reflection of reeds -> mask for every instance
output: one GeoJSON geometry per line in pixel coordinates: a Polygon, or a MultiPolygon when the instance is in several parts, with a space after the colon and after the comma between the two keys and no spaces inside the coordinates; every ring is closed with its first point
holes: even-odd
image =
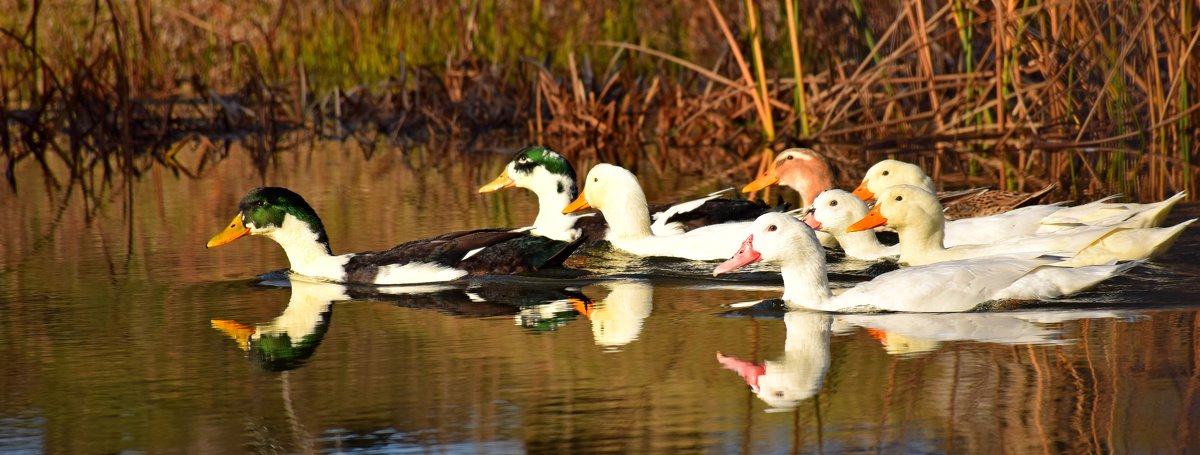
{"type": "Polygon", "coordinates": [[[264,167],[289,130],[325,137],[402,145],[452,136],[480,148],[499,135],[512,145],[538,140],[576,157],[635,165],[645,159],[659,170],[697,171],[755,161],[757,151],[799,143],[823,148],[853,176],[875,158],[890,154],[921,162],[951,183],[1027,188],[1057,182],[1074,194],[1121,190],[1149,199],[1194,186],[1193,147],[1197,140],[1199,61],[1194,57],[1200,33],[1193,3],[1161,0],[1107,5],[1081,1],[1052,4],[957,0],[944,5],[913,1],[782,2],[682,0],[662,4],[629,0],[593,4],[548,0],[522,5],[482,0],[465,4],[427,1],[405,2],[265,3],[235,7],[214,2],[179,3],[168,0],[90,3],[88,8],[0,0],[8,15],[0,19],[0,134],[11,186],[15,161],[61,159],[73,168],[102,169],[104,174],[136,171],[129,161],[169,163],[175,150],[240,138],[254,142],[257,161],[264,167]]]}

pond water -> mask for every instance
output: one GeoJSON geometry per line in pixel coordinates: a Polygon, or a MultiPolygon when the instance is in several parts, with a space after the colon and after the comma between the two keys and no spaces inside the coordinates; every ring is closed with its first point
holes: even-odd
{"type": "MultiPolygon", "coordinates": [[[[0,452],[96,453],[131,452],[233,453],[238,452],[745,452],[1180,452],[1200,446],[1200,286],[1200,231],[1191,228],[1166,257],[1076,297],[1003,312],[931,315],[755,314],[733,311],[723,304],[779,296],[781,283],[768,273],[744,274],[727,281],[702,278],[713,264],[611,259],[602,252],[571,259],[573,265],[619,275],[602,279],[493,278],[411,294],[379,295],[367,290],[300,282],[270,272],[287,266],[283,252],[271,241],[254,237],[208,251],[204,242],[224,226],[245,190],[263,184],[287,186],[303,194],[323,218],[335,252],[374,250],[451,230],[528,223],[537,210],[531,193],[513,190],[478,196],[475,188],[493,178],[509,155],[463,157],[387,152],[368,160],[350,146],[322,143],[282,155],[261,175],[237,149],[193,179],[159,167],[90,197],[46,189],[45,176],[28,162],[18,166],[19,191],[0,190],[0,359],[0,452]]],[[[693,178],[644,178],[653,201],[700,194],[716,187],[693,178]]],[[[1171,223],[1200,213],[1196,204],[1177,208],[1171,223]]],[[[857,276],[839,273],[834,284],[846,285],[857,276]]],[[[198,157],[180,156],[185,165],[195,167],[198,157]]]]}

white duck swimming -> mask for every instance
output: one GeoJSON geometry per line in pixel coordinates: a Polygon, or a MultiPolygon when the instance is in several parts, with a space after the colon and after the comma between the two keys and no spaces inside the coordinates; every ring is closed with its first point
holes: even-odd
{"type": "Polygon", "coordinates": [[[564,209],[562,213],[570,213],[592,207],[603,213],[608,224],[608,230],[604,238],[616,248],[640,256],[653,256],[672,257],[696,260],[711,260],[727,258],[737,251],[739,239],[743,237],[752,222],[746,221],[709,225],[680,234],[662,236],[653,234],[645,196],[637,179],[631,172],[618,166],[603,163],[595,166],[590,170],[585,181],[584,189],[577,199],[564,209]]]}
{"type": "Polygon", "coordinates": [[[1149,228],[1129,229],[1111,226],[1083,226],[1051,233],[1020,236],[986,244],[945,247],[943,241],[945,221],[939,203],[933,195],[924,189],[909,185],[897,185],[887,189],[878,195],[877,202],[864,218],[849,227],[849,231],[858,231],[886,225],[896,230],[900,237],[900,262],[910,265],[922,265],[945,261],[1021,252],[1028,252],[1064,255],[1072,258],[1070,265],[1096,265],[1110,262],[1148,259],[1162,255],[1194,219],[1169,228],[1149,228]]]}
{"type": "MultiPolygon", "coordinates": [[[[1033,205],[993,215],[955,220],[947,223],[947,245],[986,243],[1004,238],[1035,233],[1053,232],[1058,230],[1085,225],[1121,226],[1131,228],[1159,227],[1174,205],[1186,197],[1186,192],[1181,192],[1165,200],[1151,204],[1109,203],[1113,196],[1080,206],[1068,207],[1056,204],[1046,205],[1033,205]],[[950,226],[961,223],[964,228],[961,232],[950,226]],[[960,234],[969,235],[967,239],[959,239],[960,234]]],[[[900,185],[913,185],[934,193],[935,189],[932,181],[919,166],[896,160],[882,160],[869,169],[854,194],[864,200],[876,199],[876,195],[893,186],[900,185]]]]}
{"type": "Polygon", "coordinates": [[[1049,299],[1071,294],[1087,289],[1127,269],[1137,263],[1070,268],[1050,266],[1059,259],[1034,254],[998,256],[946,262],[896,270],[859,284],[835,296],[829,287],[824,254],[811,228],[786,214],[769,213],[757,218],[737,254],[714,270],[714,276],[757,261],[773,262],[780,265],[785,288],[783,299],[789,307],[799,307],[823,311],[849,312],[858,311],[945,312],[968,311],[985,302],[1010,299],[1025,300],[1049,299]]]}

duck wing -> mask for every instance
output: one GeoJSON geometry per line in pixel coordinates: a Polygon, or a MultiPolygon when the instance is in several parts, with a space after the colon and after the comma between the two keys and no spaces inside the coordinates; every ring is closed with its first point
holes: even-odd
{"type": "Polygon", "coordinates": [[[498,244],[517,237],[531,235],[525,232],[514,231],[507,229],[491,228],[452,232],[434,237],[406,242],[384,251],[355,254],[349,257],[345,266],[345,282],[372,283],[379,272],[380,267],[413,263],[425,263],[453,267],[472,251],[498,244]]]}
{"type": "Polygon", "coordinates": [[[715,198],[706,201],[692,210],[678,212],[671,215],[666,219],[666,224],[677,223],[682,226],[685,232],[704,226],[739,221],[750,221],[765,213],[773,211],[773,208],[760,202],[743,199],[734,199],[715,198]]]}
{"type": "Polygon", "coordinates": [[[1020,192],[996,190],[989,190],[962,197],[951,202],[942,202],[945,207],[944,213],[948,220],[993,215],[1002,213],[1037,202],[1057,186],[1053,183],[1036,192],[1020,192]]]}
{"type": "Polygon", "coordinates": [[[525,234],[487,247],[457,263],[456,267],[473,275],[498,274],[511,274],[532,272],[543,268],[560,267],[567,258],[587,240],[582,236],[571,243],[531,234],[525,234]]]}

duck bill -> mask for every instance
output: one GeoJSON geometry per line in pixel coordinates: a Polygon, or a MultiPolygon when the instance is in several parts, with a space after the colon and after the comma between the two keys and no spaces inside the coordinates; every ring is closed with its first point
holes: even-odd
{"type": "Polygon", "coordinates": [[[562,214],[568,214],[586,209],[591,208],[582,191],[575,200],[562,210],[562,214]]]}
{"type": "Polygon", "coordinates": [[[767,187],[778,183],[779,179],[775,167],[774,163],[772,163],[767,170],[760,176],[745,186],[742,190],[742,192],[748,193],[760,190],[767,187]]]}
{"type": "Polygon", "coordinates": [[[245,226],[242,220],[242,214],[240,211],[233,219],[225,230],[210,239],[207,244],[207,248],[212,248],[227,244],[249,234],[251,230],[245,226]]]}
{"type": "Polygon", "coordinates": [[[591,302],[583,299],[573,298],[569,298],[568,300],[576,311],[590,320],[591,319],[591,315],[594,309],[594,304],[591,302]]]}
{"type": "Polygon", "coordinates": [[[815,219],[815,213],[811,212],[806,213],[802,220],[804,223],[814,230],[820,230],[822,226],[821,222],[815,219]]]}
{"type": "Polygon", "coordinates": [[[222,332],[229,337],[237,342],[238,346],[244,351],[249,351],[249,339],[256,332],[255,327],[237,322],[232,320],[211,320],[211,326],[216,329],[222,332]]]}
{"type": "Polygon", "coordinates": [[[869,201],[875,198],[875,194],[867,188],[867,180],[865,180],[851,193],[855,196],[864,201],[869,201]]]}
{"type": "Polygon", "coordinates": [[[719,275],[752,263],[758,262],[762,260],[761,254],[753,249],[753,235],[751,235],[744,241],[736,254],[728,260],[724,262],[714,269],[713,276],[719,275]]]}
{"type": "Polygon", "coordinates": [[[492,181],[479,188],[478,192],[481,193],[493,192],[502,189],[514,186],[515,182],[509,175],[507,169],[492,181]]]}
{"type": "Polygon", "coordinates": [[[880,214],[880,205],[876,204],[868,213],[864,218],[856,222],[847,228],[847,232],[853,232],[862,231],[880,226],[886,225],[888,220],[880,214]]]}

